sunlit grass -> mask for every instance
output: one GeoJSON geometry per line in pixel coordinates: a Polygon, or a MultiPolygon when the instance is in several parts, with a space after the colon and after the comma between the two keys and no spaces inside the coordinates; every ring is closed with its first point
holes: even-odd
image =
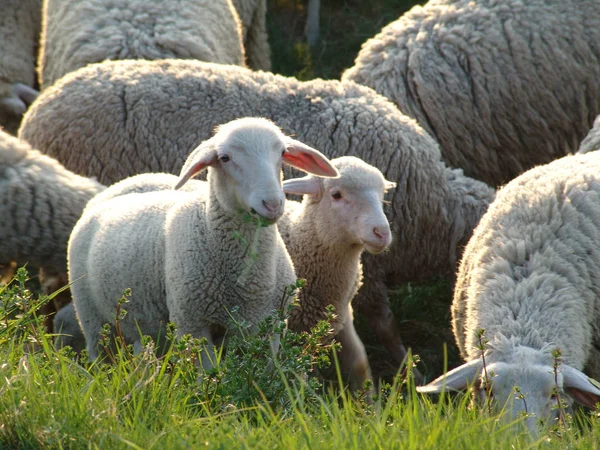
{"type": "Polygon", "coordinates": [[[326,323],[311,336],[284,338],[279,356],[274,360],[269,350],[268,333],[282,331],[277,321],[267,322],[256,336],[233,339],[215,369],[203,374],[197,372],[193,357],[203,344],[193,339],[174,339],[166,355],[157,358],[150,341],[146,340],[143,352],[133,355],[127,347],[116,346],[113,364],[89,363],[78,360],[69,349],[55,350],[50,336],[45,335],[34,308],[46,299],[36,299],[18,282],[0,291],[0,385],[0,448],[138,448],[142,449],[215,448],[349,449],[386,448],[429,449],[462,448],[596,448],[600,432],[597,418],[581,413],[577,420],[533,440],[518,423],[509,424],[471,404],[469,396],[459,395],[430,398],[416,393],[410,378],[395,377],[393,384],[383,384],[370,403],[362,393],[352,394],[335,383],[325,386],[309,373],[322,355],[318,335],[328,331],[326,323]]]}

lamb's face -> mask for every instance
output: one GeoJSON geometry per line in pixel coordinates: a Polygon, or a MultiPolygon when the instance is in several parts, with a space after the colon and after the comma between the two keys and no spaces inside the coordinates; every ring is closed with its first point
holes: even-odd
{"type": "Polygon", "coordinates": [[[386,188],[386,181],[380,173],[360,170],[360,174],[356,176],[360,168],[341,168],[336,166],[341,174],[340,178],[323,180],[323,188],[322,197],[317,208],[320,218],[328,218],[324,226],[333,231],[334,235],[333,239],[338,239],[350,244],[364,247],[368,252],[376,254],[382,252],[391,244],[392,238],[389,223],[383,211],[383,201],[386,188]]]}
{"type": "Polygon", "coordinates": [[[268,129],[256,127],[251,129],[234,129],[218,147],[217,152],[217,164],[216,169],[224,174],[226,181],[220,184],[219,200],[232,211],[242,211],[255,213],[269,223],[276,221],[282,215],[285,197],[283,192],[281,179],[283,155],[287,149],[282,138],[277,134],[268,129]]]}
{"type": "Polygon", "coordinates": [[[555,377],[553,367],[546,365],[530,364],[525,361],[519,364],[510,364],[502,362],[492,363],[486,366],[486,371],[482,370],[475,386],[475,394],[483,407],[491,396],[492,408],[497,412],[504,411],[504,418],[513,421],[525,416],[525,422],[530,431],[535,434],[540,424],[551,425],[559,418],[558,398],[570,405],[570,399],[563,391],[563,376],[559,370],[555,377]]]}
{"type": "Polygon", "coordinates": [[[283,214],[284,196],[282,185],[282,164],[287,164],[307,172],[323,177],[337,177],[338,173],[326,157],[316,150],[283,134],[279,128],[269,120],[261,118],[243,118],[221,125],[214,137],[204,142],[191,153],[185,162],[175,189],[181,188],[188,180],[208,167],[212,168],[209,177],[209,185],[221,208],[229,213],[246,212],[255,213],[269,223],[275,222],[283,214]]]}

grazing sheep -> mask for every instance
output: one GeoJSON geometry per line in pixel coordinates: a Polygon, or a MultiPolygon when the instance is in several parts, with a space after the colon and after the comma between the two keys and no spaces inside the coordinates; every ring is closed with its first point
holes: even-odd
{"type": "Polygon", "coordinates": [[[389,225],[383,210],[383,198],[386,191],[395,187],[395,183],[386,180],[379,170],[355,157],[346,156],[330,161],[340,174],[340,179],[324,179],[310,176],[283,181],[285,193],[304,195],[303,203],[288,200],[283,217],[278,221],[278,227],[294,265],[298,277],[307,279],[307,285],[300,291],[298,305],[292,312],[288,322],[289,328],[295,331],[308,331],[327,316],[327,305],[335,306],[336,316],[332,323],[332,336],[342,344],[340,359],[343,372],[349,375],[351,386],[355,389],[363,388],[365,381],[372,378],[365,349],[354,327],[351,303],[362,283],[362,267],[360,256],[364,249],[373,254],[379,254],[390,245],[392,238],[389,225]]]}
{"type": "MultiPolygon", "coordinates": [[[[175,185],[176,190],[195,175],[208,168],[208,188],[189,192],[165,191],[121,195],[89,206],[75,226],[69,242],[69,276],[75,307],[91,358],[97,357],[99,334],[104,324],[114,322],[117,300],[128,287],[133,291],[126,308],[129,314],[119,323],[124,338],[138,347],[141,332],[157,339],[164,334],[164,326],[169,320],[178,323],[178,333],[207,338],[209,350],[213,345],[216,329],[227,329],[232,316],[253,326],[280,306],[284,288],[296,280],[292,263],[275,225],[270,227],[283,213],[284,196],[281,185],[281,162],[321,176],[337,176],[337,172],[319,152],[286,136],[271,122],[265,119],[245,118],[222,125],[214,136],[203,143],[190,154],[175,185]],[[254,212],[263,224],[245,219],[250,212],[254,212]]],[[[202,367],[207,368],[213,364],[210,354],[203,354],[202,367]]]]}
{"type": "Polygon", "coordinates": [[[0,16],[0,124],[7,132],[16,134],[22,115],[37,96],[35,70],[37,51],[37,42],[40,30],[41,0],[3,0],[0,16]]]}
{"type": "Polygon", "coordinates": [[[600,149],[600,114],[595,120],[592,128],[589,132],[587,136],[583,139],[581,143],[577,153],[581,154],[600,149]]]}
{"type": "Polygon", "coordinates": [[[232,0],[241,21],[243,28],[243,41],[246,57],[246,62],[249,67],[255,70],[271,71],[271,64],[270,49],[266,24],[267,0],[232,0]]]}
{"type": "Polygon", "coordinates": [[[397,104],[401,111],[414,118],[439,142],[444,159],[450,166],[463,168],[465,174],[497,187],[535,165],[547,163],[570,152],[574,152],[600,110],[600,11],[597,0],[437,0],[412,9],[364,44],[353,65],[341,78],[371,87],[397,104]]]}
{"type": "Polygon", "coordinates": [[[66,74],[88,64],[106,60],[141,59],[153,60],[167,58],[194,59],[226,64],[244,65],[244,53],[241,22],[230,0],[171,0],[167,2],[156,0],[44,0],[42,31],[38,74],[40,86],[45,89],[66,74]]]}
{"type": "MultiPolygon", "coordinates": [[[[20,266],[27,263],[40,268],[40,284],[44,293],[49,294],[66,284],[66,251],[69,235],[89,199],[105,187],[92,179],[81,177],[67,170],[55,160],[34,150],[26,143],[0,130],[0,225],[0,261],[13,261],[20,266]]],[[[63,304],[67,294],[63,294],[48,306],[43,312],[50,315],[63,304]]],[[[51,320],[47,320],[48,332],[52,331],[51,320]]]]}
{"type": "Polygon", "coordinates": [[[567,397],[592,408],[600,399],[600,391],[581,371],[585,369],[590,376],[600,376],[600,188],[600,152],[584,155],[567,156],[550,164],[532,169],[511,182],[498,192],[496,199],[482,219],[466,248],[459,272],[452,309],[454,332],[461,354],[467,363],[419,389],[422,393],[439,392],[445,386],[450,389],[463,389],[477,377],[476,387],[483,399],[490,388],[499,408],[515,396],[514,386],[518,386],[525,397],[525,402],[516,399],[512,405],[512,418],[524,411],[534,415],[526,420],[529,427],[535,431],[536,420],[556,416],[554,388],[558,387],[561,398],[567,397]],[[487,385],[477,333],[481,329],[485,330],[485,337],[489,342],[485,355],[487,375],[491,374],[491,387],[487,385]],[[560,347],[562,354],[557,379],[553,372],[554,359],[551,351],[560,347]]]}
{"type": "Polygon", "coordinates": [[[391,205],[387,208],[395,239],[389,253],[375,258],[364,255],[365,281],[355,305],[369,320],[379,339],[389,350],[398,365],[406,355],[394,318],[387,302],[387,282],[396,284],[454,274],[463,247],[494,195],[494,191],[481,182],[463,176],[461,171],[448,168],[442,161],[438,146],[413,120],[405,116],[391,103],[368,88],[352,83],[318,80],[307,82],[232,66],[225,66],[194,61],[119,61],[94,65],[68,75],[41,95],[24,118],[20,136],[80,174],[96,174],[100,181],[108,184],[134,174],[151,171],[176,173],[196,141],[207,138],[216,125],[247,115],[268,117],[288,133],[322,151],[330,158],[345,155],[357,156],[381,170],[387,179],[398,183],[391,193],[391,205]]]}

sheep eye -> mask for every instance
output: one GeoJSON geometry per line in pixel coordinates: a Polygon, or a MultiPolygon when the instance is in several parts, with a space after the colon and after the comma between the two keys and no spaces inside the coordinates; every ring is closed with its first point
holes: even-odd
{"type": "Polygon", "coordinates": [[[223,162],[227,162],[231,159],[230,158],[228,155],[224,155],[218,158],[223,162]]]}
{"type": "Polygon", "coordinates": [[[340,200],[342,198],[342,194],[338,191],[339,192],[335,192],[332,194],[332,198],[336,200],[340,200]]]}

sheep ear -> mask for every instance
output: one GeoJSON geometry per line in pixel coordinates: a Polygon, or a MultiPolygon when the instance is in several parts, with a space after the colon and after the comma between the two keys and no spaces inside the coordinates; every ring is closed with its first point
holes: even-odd
{"type": "Polygon", "coordinates": [[[416,388],[417,392],[429,394],[434,393],[440,393],[445,390],[463,390],[473,383],[476,377],[480,374],[482,367],[482,359],[477,359],[464,364],[441,376],[424,386],[419,386],[416,388]]]}
{"type": "Polygon", "coordinates": [[[332,166],[331,162],[319,151],[299,141],[286,137],[285,141],[286,145],[286,150],[283,155],[283,162],[288,165],[320,177],[335,178],[339,178],[339,173],[336,168],[332,166]]]}
{"type": "Polygon", "coordinates": [[[288,179],[283,182],[283,189],[284,193],[292,194],[303,195],[317,196],[321,194],[321,184],[318,178],[311,175],[301,178],[288,179]]]}
{"type": "Polygon", "coordinates": [[[385,179],[384,188],[385,192],[396,188],[397,184],[397,183],[386,180],[385,179]]]}
{"type": "Polygon", "coordinates": [[[563,389],[574,401],[592,409],[595,409],[596,403],[600,402],[600,383],[597,381],[588,377],[580,371],[572,367],[565,364],[561,364],[560,369],[563,375],[563,389]]]}
{"type": "Polygon", "coordinates": [[[190,179],[198,174],[209,166],[216,163],[217,159],[217,152],[213,140],[209,139],[192,151],[185,162],[181,170],[179,179],[174,188],[176,190],[180,188],[190,179]]]}

